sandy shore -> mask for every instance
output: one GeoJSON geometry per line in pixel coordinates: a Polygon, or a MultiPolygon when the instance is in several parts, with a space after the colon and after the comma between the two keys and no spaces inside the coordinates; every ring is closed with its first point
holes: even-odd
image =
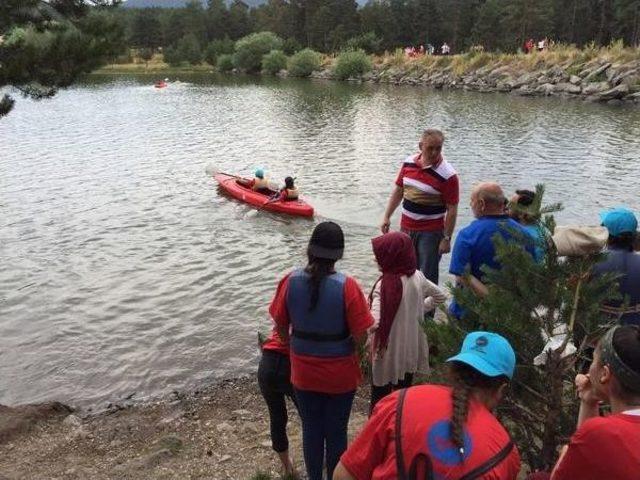
{"type": "MultiPolygon", "coordinates": [[[[250,479],[260,472],[279,478],[279,466],[271,449],[267,411],[254,377],[226,381],[206,389],[186,394],[174,393],[161,401],[149,404],[114,405],[107,411],[97,414],[80,411],[71,413],[59,404],[16,408],[0,407],[0,480],[41,479],[250,479]]],[[[357,433],[366,419],[368,393],[363,389],[359,393],[354,404],[349,429],[350,437],[357,433]]],[[[292,414],[289,428],[291,449],[296,465],[303,471],[300,422],[296,414],[292,414]]]]}

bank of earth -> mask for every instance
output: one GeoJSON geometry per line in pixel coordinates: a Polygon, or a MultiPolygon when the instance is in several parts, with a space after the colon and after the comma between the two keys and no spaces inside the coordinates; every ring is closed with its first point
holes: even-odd
{"type": "MultiPolygon", "coordinates": [[[[145,404],[128,403],[113,405],[98,414],[84,411],[71,411],[67,406],[54,403],[11,408],[0,406],[0,480],[161,479],[226,479],[241,480],[254,478],[259,471],[267,475],[259,478],[279,478],[279,468],[271,448],[267,410],[254,378],[245,378],[225,381],[202,390],[186,394],[174,393],[161,401],[145,404]]],[[[368,393],[362,390],[354,403],[349,429],[350,437],[357,433],[367,419],[368,393]]],[[[292,411],[289,430],[292,453],[299,470],[303,471],[300,420],[292,411]]]]}
{"type": "MultiPolygon", "coordinates": [[[[529,54],[505,54],[477,52],[448,56],[421,56],[414,58],[407,58],[403,52],[371,57],[371,70],[361,75],[351,77],[347,81],[382,83],[398,85],[418,85],[441,89],[458,89],[482,92],[500,92],[523,96],[546,96],[570,98],[613,105],[640,105],[640,48],[627,48],[605,47],[598,49],[578,49],[560,46],[548,51],[529,54]]],[[[158,55],[151,64],[137,63],[107,66],[94,72],[99,74],[118,73],[152,73],[169,76],[179,73],[198,72],[212,72],[214,68],[206,65],[186,66],[179,68],[168,67],[158,55]]],[[[334,80],[334,68],[337,60],[336,56],[323,56],[321,69],[312,73],[311,78],[334,80]]],[[[288,76],[288,71],[282,70],[278,75],[282,77],[288,76]]],[[[233,73],[243,73],[234,68],[233,73]]]]}

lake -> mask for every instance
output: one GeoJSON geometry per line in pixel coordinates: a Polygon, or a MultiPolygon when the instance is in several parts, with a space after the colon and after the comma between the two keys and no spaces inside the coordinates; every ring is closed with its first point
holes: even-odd
{"type": "MultiPolygon", "coordinates": [[[[15,404],[53,399],[87,407],[100,407],[135,393],[134,399],[151,399],[176,389],[194,388],[218,379],[254,372],[258,360],[257,330],[269,330],[267,307],[280,276],[303,261],[308,237],[316,223],[329,218],[344,226],[347,252],[338,267],[357,278],[367,293],[377,275],[369,240],[375,235],[400,162],[417,148],[419,134],[428,126],[442,127],[447,137],[444,154],[459,172],[462,190],[458,228],[470,222],[469,191],[480,180],[498,180],[507,192],[545,183],[548,202],[562,201],[566,209],[557,216],[559,223],[597,224],[600,209],[623,204],[640,211],[640,108],[604,106],[560,99],[537,99],[459,91],[436,91],[425,88],[240,77],[219,78],[205,74],[184,76],[164,89],[154,89],[151,76],[95,76],[47,101],[18,100],[14,111],[0,122],[0,403],[15,404]],[[258,165],[265,168],[273,181],[294,175],[303,193],[316,209],[315,220],[296,219],[254,210],[221,194],[207,169],[250,175],[258,165]]],[[[440,266],[447,272],[448,255],[440,266]]]]}

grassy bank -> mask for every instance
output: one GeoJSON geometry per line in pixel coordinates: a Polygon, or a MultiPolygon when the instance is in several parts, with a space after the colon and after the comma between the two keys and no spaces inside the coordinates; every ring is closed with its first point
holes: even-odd
{"type": "Polygon", "coordinates": [[[541,52],[534,51],[530,54],[518,53],[504,53],[477,51],[471,51],[463,54],[447,56],[421,56],[413,58],[407,57],[401,49],[393,53],[373,57],[374,66],[384,70],[391,67],[413,72],[418,70],[428,73],[438,70],[449,70],[456,75],[461,76],[485,67],[509,66],[514,70],[522,72],[533,72],[554,67],[561,67],[571,74],[577,73],[580,68],[586,64],[597,61],[615,64],[623,64],[635,62],[640,62],[640,48],[623,47],[622,42],[615,42],[605,47],[598,47],[594,45],[581,49],[571,46],[559,44],[541,52]]]}

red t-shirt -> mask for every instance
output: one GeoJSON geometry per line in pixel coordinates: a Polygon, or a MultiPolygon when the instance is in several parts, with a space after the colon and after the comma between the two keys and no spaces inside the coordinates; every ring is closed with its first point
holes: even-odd
{"type": "MultiPolygon", "coordinates": [[[[291,382],[297,389],[333,394],[345,393],[357,389],[362,377],[356,352],[350,356],[325,358],[303,355],[297,355],[291,350],[290,354],[291,364],[291,382]]],[[[357,337],[365,333],[373,323],[366,299],[360,287],[352,277],[347,276],[344,286],[344,295],[347,326],[352,336],[357,337]]],[[[290,320],[286,302],[289,274],[280,281],[273,300],[270,306],[269,311],[277,326],[283,328],[290,329],[290,320]]]]}
{"type": "Polygon", "coordinates": [[[553,475],[551,480],[631,480],[640,478],[640,416],[625,414],[621,413],[608,416],[588,419],[581,425],[571,438],[567,451],[553,475]]]}
{"type": "Polygon", "coordinates": [[[289,356],[289,345],[288,340],[283,339],[279,334],[277,327],[274,327],[268,337],[262,345],[262,349],[265,350],[275,351],[275,352],[289,356]]]}
{"type": "Polygon", "coordinates": [[[418,163],[420,153],[406,158],[396,179],[396,185],[403,188],[403,194],[401,228],[410,231],[440,231],[444,229],[444,221],[447,205],[457,205],[459,201],[459,185],[457,173],[447,161],[442,158],[437,164],[422,168],[418,163]]]}
{"type": "MultiPolygon", "coordinates": [[[[451,388],[437,385],[423,385],[410,388],[407,392],[402,415],[402,445],[406,470],[418,453],[426,453],[433,463],[434,475],[438,480],[456,479],[485,462],[502,450],[509,443],[509,436],[497,419],[479,402],[471,401],[465,429],[465,462],[460,464],[460,454],[449,438],[450,420],[452,411],[451,388]]],[[[341,458],[341,462],[356,480],[390,480],[399,478],[396,467],[395,440],[396,409],[399,392],[395,392],[379,402],[365,427],[341,458]]],[[[509,455],[494,468],[478,478],[486,480],[515,480],[520,469],[520,458],[515,445],[509,455]]]]}

